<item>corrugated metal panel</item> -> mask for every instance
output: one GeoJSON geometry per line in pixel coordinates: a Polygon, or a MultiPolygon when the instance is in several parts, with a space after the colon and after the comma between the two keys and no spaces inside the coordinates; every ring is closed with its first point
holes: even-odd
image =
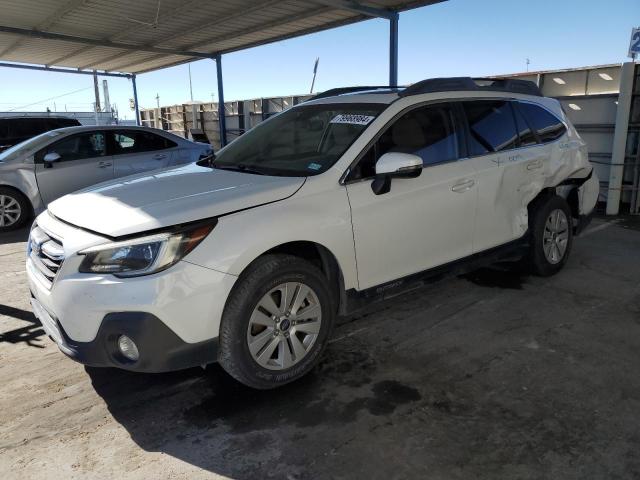
{"type": "MultiPolygon", "coordinates": [[[[36,31],[35,35],[19,35],[0,33],[0,60],[34,64],[137,73],[185,62],[195,59],[194,55],[210,55],[234,51],[363,20],[369,18],[350,10],[326,5],[321,1],[284,0],[280,1],[268,0],[135,0],[0,0],[0,30],[4,27],[36,31]],[[38,38],[38,32],[51,33],[79,37],[74,42],[38,38]],[[82,42],[81,38],[109,42],[123,43],[130,47],[90,45],[82,42]],[[140,50],[145,48],[162,48],[175,50],[181,54],[156,53],[140,50]],[[197,52],[190,55],[182,52],[197,52]]],[[[366,6],[392,9],[400,11],[447,0],[400,1],[388,0],[361,1],[366,6]]]]}

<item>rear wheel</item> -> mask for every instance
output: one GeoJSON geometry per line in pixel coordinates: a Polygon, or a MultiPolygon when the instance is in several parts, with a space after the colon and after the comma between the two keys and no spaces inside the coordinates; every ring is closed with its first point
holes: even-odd
{"type": "Polygon", "coordinates": [[[25,196],[16,190],[5,187],[0,187],[0,232],[10,231],[22,227],[28,220],[31,213],[31,209],[28,201],[25,196]]]}
{"type": "Polygon", "coordinates": [[[310,371],[318,361],[325,347],[333,325],[335,315],[326,278],[320,270],[310,263],[299,258],[287,255],[267,255],[257,260],[239,280],[230,297],[224,312],[220,332],[220,363],[225,370],[239,381],[253,388],[265,389],[272,388],[294,381],[310,371]]]}
{"type": "Polygon", "coordinates": [[[532,210],[530,219],[531,243],[528,258],[528,265],[533,274],[544,276],[550,276],[560,271],[567,261],[571,250],[573,237],[573,229],[571,211],[566,201],[561,196],[552,196],[539,202],[532,210]]]}

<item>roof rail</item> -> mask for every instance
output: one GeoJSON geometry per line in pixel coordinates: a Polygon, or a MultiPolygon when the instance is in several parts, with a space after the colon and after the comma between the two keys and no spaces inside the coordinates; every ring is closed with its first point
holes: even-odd
{"type": "Polygon", "coordinates": [[[308,101],[339,95],[358,92],[363,91],[385,89],[396,89],[400,87],[384,86],[353,86],[351,87],[342,87],[330,89],[323,92],[317,94],[307,100],[308,101]]]}
{"type": "Polygon", "coordinates": [[[508,78],[482,78],[460,77],[452,77],[450,78],[437,78],[424,80],[411,85],[399,93],[400,97],[429,93],[449,91],[491,91],[517,93],[538,96],[543,96],[538,86],[532,81],[508,78]]]}

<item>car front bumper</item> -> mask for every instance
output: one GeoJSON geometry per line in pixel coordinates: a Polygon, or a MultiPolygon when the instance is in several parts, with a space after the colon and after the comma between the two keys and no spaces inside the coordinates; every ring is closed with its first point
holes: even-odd
{"type": "Polygon", "coordinates": [[[59,321],[48,313],[36,298],[32,297],[31,302],[34,313],[41,322],[46,332],[64,354],[76,361],[85,365],[95,367],[115,367],[133,371],[151,373],[172,371],[212,363],[217,360],[218,346],[218,337],[196,343],[187,343],[181,339],[159,319],[151,314],[143,312],[127,312],[111,313],[105,316],[94,340],[87,342],[77,342],[70,338],[59,321]],[[126,358],[118,348],[118,338],[124,334],[134,342],[140,354],[136,362],[126,358]]]}
{"type": "Polygon", "coordinates": [[[214,362],[217,358],[217,338],[224,305],[237,277],[202,267],[183,261],[160,273],[148,276],[122,279],[109,275],[77,274],[77,259],[67,258],[50,288],[39,278],[40,274],[28,258],[26,267],[34,314],[40,319],[46,332],[66,355],[84,364],[94,366],[110,366],[136,371],[152,372],[171,371],[214,362]],[[125,335],[136,343],[140,356],[136,362],[129,361],[118,351],[117,342],[120,335],[125,335]]]}

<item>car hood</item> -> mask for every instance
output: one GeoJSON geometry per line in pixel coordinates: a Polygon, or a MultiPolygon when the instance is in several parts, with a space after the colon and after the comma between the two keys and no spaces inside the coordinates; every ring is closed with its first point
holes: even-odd
{"type": "Polygon", "coordinates": [[[181,167],[155,171],[127,177],[97,185],[62,197],[49,205],[48,211],[59,219],[79,227],[112,237],[127,235],[217,216],[281,200],[293,195],[304,183],[305,177],[284,177],[266,176],[201,167],[194,163],[181,167]]]}

